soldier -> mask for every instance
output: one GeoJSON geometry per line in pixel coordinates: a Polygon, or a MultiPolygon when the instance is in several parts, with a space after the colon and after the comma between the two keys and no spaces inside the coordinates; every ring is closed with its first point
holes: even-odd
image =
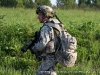
{"type": "Polygon", "coordinates": [[[35,39],[24,46],[23,46],[21,50],[23,51],[21,52],[26,52],[28,48],[33,53],[31,54],[35,54],[36,58],[40,60],[41,60],[42,57],[42,61],[41,64],[36,73],[36,75],[56,75],[55,68],[56,64],[59,63],[64,66],[67,67],[72,67],[74,65],[77,58],[77,52],[74,50],[76,50],[77,42],[76,38],[70,35],[64,27],[64,26],[55,13],[51,7],[47,6],[43,5],[45,6],[39,6],[36,10],[37,16],[38,14],[38,18],[41,24],[42,22],[43,24],[43,25],[40,29],[39,33],[36,33],[34,37],[35,37],[35,39]],[[56,17],[56,20],[51,20],[51,18],[54,18],[52,17],[56,17]]]}
{"type": "Polygon", "coordinates": [[[55,68],[56,63],[57,65],[57,61],[55,56],[55,52],[57,48],[57,44],[59,44],[59,40],[57,36],[55,35],[54,34],[53,28],[49,26],[49,24],[53,24],[54,22],[49,19],[54,17],[54,12],[52,8],[48,6],[42,5],[44,6],[40,6],[36,9],[36,13],[38,16],[38,20],[39,18],[40,23],[43,23],[43,25],[40,30],[40,34],[39,41],[32,46],[30,50],[31,50],[31,52],[41,51],[42,52],[41,56],[42,60],[41,64],[38,69],[36,73],[36,75],[56,75],[55,68]]]}

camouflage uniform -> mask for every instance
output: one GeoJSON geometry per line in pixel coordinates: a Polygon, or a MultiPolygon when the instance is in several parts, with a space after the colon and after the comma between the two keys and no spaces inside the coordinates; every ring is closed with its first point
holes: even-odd
{"type": "Polygon", "coordinates": [[[51,7],[47,6],[39,6],[36,11],[37,15],[38,13],[38,18],[40,22],[40,23],[44,23],[44,24],[41,28],[39,32],[39,35],[35,35],[35,36],[39,36],[39,37],[35,39],[35,42],[33,41],[29,43],[22,48],[21,50],[24,52],[28,49],[30,49],[30,50],[33,54],[38,52],[39,54],[35,56],[38,57],[37,59],[39,58],[38,55],[42,58],[42,62],[36,73],[36,75],[56,75],[55,68],[55,64],[56,66],[57,62],[66,67],[72,67],[74,65],[77,58],[77,52],[75,52],[76,47],[77,43],[77,42],[76,38],[70,35],[67,31],[68,30],[65,30],[63,25],[62,22],[61,23],[59,19],[51,7]],[[50,20],[50,18],[54,18],[52,17],[56,17],[56,20],[50,20]]]}
{"type": "Polygon", "coordinates": [[[56,35],[54,35],[54,33],[53,29],[49,26],[47,25],[51,23],[46,23],[46,24],[45,26],[45,22],[43,26],[40,30],[40,39],[39,37],[40,40],[32,47],[32,51],[39,51],[43,52],[41,56],[42,58],[42,62],[36,73],[36,75],[56,75],[55,68],[55,66],[57,62],[55,56],[55,50],[57,45],[56,45],[58,41],[58,39],[56,35]],[[53,42],[51,45],[53,48],[51,52],[48,46],[47,46],[49,42],[51,42],[52,40],[53,42]]]}
{"type": "MultiPolygon", "coordinates": [[[[48,15],[49,20],[49,21],[48,21],[44,23],[44,20],[43,22],[40,22],[45,24],[43,26],[40,30],[40,34],[39,41],[32,47],[31,52],[34,53],[36,51],[40,51],[42,52],[41,56],[42,60],[42,62],[36,73],[36,75],[56,75],[55,68],[56,63],[58,62],[62,64],[63,66],[63,63],[66,67],[70,67],[74,65],[77,55],[77,53],[73,51],[76,49],[76,40],[73,40],[75,39],[69,37],[70,35],[66,32],[68,31],[65,31],[62,24],[61,23],[59,19],[55,22],[56,21],[50,21],[50,17],[51,18],[54,18],[52,17],[56,16],[57,19],[57,16],[55,14],[55,13],[51,7],[47,6],[39,6],[36,11],[37,14],[40,15],[37,13],[42,13],[42,15],[47,17],[48,15]],[[64,30],[67,34],[66,37],[67,40],[65,40],[68,42],[64,43],[62,42],[65,42],[66,41],[61,42],[58,42],[61,40],[62,36],[60,38],[58,37],[61,32],[65,33],[64,32],[64,30]],[[61,45],[62,43],[66,45],[69,47],[67,48],[64,50],[63,51],[61,45]],[[56,28],[57,30],[54,29],[56,28]],[[60,30],[62,30],[63,28],[63,31],[60,30]],[[66,52],[61,52],[64,51],[66,52]],[[62,26],[60,26],[61,24],[62,26]],[[59,48],[59,52],[58,50],[59,48]]],[[[42,18],[43,20],[43,17],[42,18]]]]}

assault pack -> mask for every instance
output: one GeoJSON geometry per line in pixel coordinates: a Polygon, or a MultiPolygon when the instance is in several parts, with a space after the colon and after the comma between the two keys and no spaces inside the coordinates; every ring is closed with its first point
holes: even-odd
{"type": "Polygon", "coordinates": [[[74,65],[77,58],[77,52],[75,51],[77,43],[77,42],[76,38],[70,35],[64,27],[62,23],[57,20],[51,20],[53,21],[49,24],[46,24],[51,27],[52,27],[54,31],[60,40],[59,42],[60,42],[55,54],[57,61],[61,64],[66,67],[72,67],[74,65]]]}

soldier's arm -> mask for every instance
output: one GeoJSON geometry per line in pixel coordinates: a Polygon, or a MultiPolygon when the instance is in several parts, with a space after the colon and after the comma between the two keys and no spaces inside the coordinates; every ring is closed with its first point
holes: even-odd
{"type": "Polygon", "coordinates": [[[51,28],[47,27],[49,26],[46,26],[42,27],[42,28],[40,32],[40,38],[38,42],[31,48],[31,51],[41,51],[45,49],[46,45],[50,40],[50,34],[51,28]]]}

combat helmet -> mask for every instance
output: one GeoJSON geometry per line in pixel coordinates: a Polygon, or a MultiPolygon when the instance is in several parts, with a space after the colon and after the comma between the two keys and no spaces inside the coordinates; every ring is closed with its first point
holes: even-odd
{"type": "Polygon", "coordinates": [[[45,16],[47,16],[51,18],[55,17],[54,16],[54,12],[52,8],[48,6],[44,5],[42,6],[38,6],[36,10],[36,14],[41,13],[45,16]]]}

